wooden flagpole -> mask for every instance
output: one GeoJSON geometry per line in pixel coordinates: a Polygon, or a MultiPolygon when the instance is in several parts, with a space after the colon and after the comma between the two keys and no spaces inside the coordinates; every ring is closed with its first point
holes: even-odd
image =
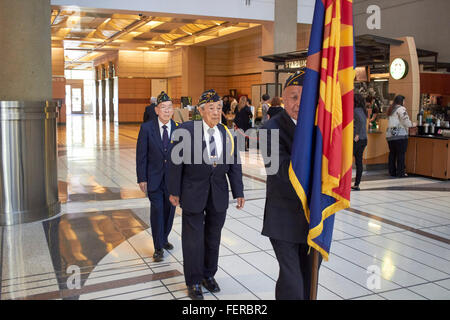
{"type": "Polygon", "coordinates": [[[311,300],[317,300],[318,283],[318,279],[319,259],[319,252],[313,248],[311,248],[313,256],[312,259],[313,259],[312,263],[311,278],[310,299],[311,300]]]}

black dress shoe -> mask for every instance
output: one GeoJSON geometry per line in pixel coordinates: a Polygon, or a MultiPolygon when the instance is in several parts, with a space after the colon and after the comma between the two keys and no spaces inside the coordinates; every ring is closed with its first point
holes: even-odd
{"type": "Polygon", "coordinates": [[[153,254],[154,262],[158,262],[163,261],[164,251],[163,249],[156,249],[154,255],[153,254]]]}
{"type": "Polygon", "coordinates": [[[188,289],[188,293],[189,297],[193,300],[202,300],[204,299],[201,286],[200,284],[196,284],[187,287],[188,289]]]}
{"type": "Polygon", "coordinates": [[[205,288],[209,291],[214,293],[219,292],[220,292],[220,288],[215,279],[213,278],[215,277],[210,277],[203,279],[202,283],[205,288]]]}
{"type": "Polygon", "coordinates": [[[174,247],[171,243],[167,242],[164,246],[164,249],[168,250],[172,250],[174,247]]]}
{"type": "Polygon", "coordinates": [[[361,190],[360,189],[360,187],[358,186],[351,186],[351,189],[357,191],[361,190]]]}

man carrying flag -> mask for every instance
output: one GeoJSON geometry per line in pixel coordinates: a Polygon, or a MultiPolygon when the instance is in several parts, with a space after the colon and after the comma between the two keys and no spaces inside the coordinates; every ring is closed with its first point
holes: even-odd
{"type": "MultiPolygon", "coordinates": [[[[283,138],[283,130],[280,126],[280,172],[276,176],[285,177],[286,163],[283,148],[287,148],[291,158],[288,173],[290,184],[283,189],[288,193],[292,186],[300,202],[301,209],[294,211],[293,201],[291,207],[279,206],[279,216],[287,216],[285,211],[292,210],[290,219],[279,223],[280,234],[290,234],[289,230],[299,219],[294,213],[305,216],[307,229],[303,230],[303,223],[297,230],[299,237],[307,235],[306,246],[298,239],[284,239],[282,251],[278,244],[271,239],[280,267],[280,274],[277,282],[276,299],[315,299],[317,292],[317,274],[322,258],[328,260],[334,223],[334,213],[350,206],[350,192],[352,173],[353,111],[354,51],[352,0],[316,0],[313,22],[308,52],[307,67],[303,77],[303,86],[300,105],[297,118],[297,125],[289,139],[283,138]],[[305,254],[305,247],[314,248],[309,255],[305,254]]],[[[284,201],[281,197],[275,202],[267,195],[265,220],[269,221],[266,209],[284,201]]],[[[273,178],[267,177],[267,190],[272,189],[273,178]]],[[[290,106],[285,102],[286,112],[290,106]]],[[[271,218],[271,223],[277,219],[271,218]]]]}
{"type": "MultiPolygon", "coordinates": [[[[308,255],[307,235],[309,226],[304,213],[301,202],[289,179],[289,168],[291,160],[291,153],[295,129],[297,124],[297,120],[305,72],[304,69],[289,77],[286,82],[283,93],[284,109],[266,123],[263,128],[268,130],[267,141],[268,150],[267,154],[273,157],[279,155],[279,166],[276,174],[267,176],[266,191],[266,199],[262,234],[269,237],[279,263],[280,271],[278,280],[276,284],[275,299],[280,300],[300,300],[309,299],[312,259],[312,255],[308,255]],[[279,146],[277,150],[270,150],[273,130],[279,130],[279,146]]],[[[266,160],[267,168],[270,164],[266,160]]]]}

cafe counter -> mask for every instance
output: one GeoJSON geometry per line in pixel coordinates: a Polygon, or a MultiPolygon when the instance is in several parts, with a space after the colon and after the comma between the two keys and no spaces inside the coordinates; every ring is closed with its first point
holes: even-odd
{"type": "Polygon", "coordinates": [[[406,170],[408,173],[426,176],[445,180],[449,179],[450,173],[450,150],[449,148],[450,138],[441,136],[423,135],[419,135],[415,136],[410,136],[408,140],[408,147],[406,155],[406,170]]]}

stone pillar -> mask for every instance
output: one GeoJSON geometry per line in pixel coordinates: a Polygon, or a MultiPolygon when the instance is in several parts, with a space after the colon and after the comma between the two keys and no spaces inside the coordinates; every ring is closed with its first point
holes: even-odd
{"type": "Polygon", "coordinates": [[[275,9],[274,32],[274,53],[282,53],[289,52],[297,50],[297,0],[275,0],[275,9]]]}
{"type": "MultiPolygon", "coordinates": [[[[297,50],[297,0],[275,0],[275,19],[274,23],[266,23],[262,24],[262,50],[261,55],[266,55],[280,53],[291,52],[297,50]]],[[[264,70],[275,69],[275,65],[272,63],[266,63],[262,62],[261,65],[262,79],[262,83],[275,83],[275,74],[271,72],[264,72],[264,70]]],[[[289,75],[285,73],[280,73],[279,78],[279,83],[283,84],[289,75]]]]}
{"type": "MultiPolygon", "coordinates": [[[[282,53],[296,51],[297,49],[297,0],[275,0],[275,10],[274,33],[274,53],[282,53]]],[[[286,73],[279,73],[279,81],[282,85],[282,89],[284,89],[284,83],[290,75],[286,73]]]]}
{"type": "Polygon", "coordinates": [[[114,67],[113,62],[110,61],[108,64],[108,70],[107,68],[108,74],[108,82],[109,84],[108,89],[109,103],[108,107],[109,119],[110,123],[115,121],[114,106],[114,75],[114,67]]]}
{"type": "Polygon", "coordinates": [[[102,120],[105,120],[106,119],[107,109],[106,103],[107,97],[106,98],[107,93],[106,86],[107,86],[106,75],[106,67],[105,65],[101,65],[101,111],[101,116],[102,120]]]}
{"type": "Polygon", "coordinates": [[[52,68],[51,59],[50,0],[21,0],[7,1],[1,0],[0,5],[0,42],[3,48],[0,52],[0,128],[0,206],[0,225],[9,225],[35,221],[51,217],[61,211],[58,199],[56,126],[56,109],[52,99],[52,68]]]}
{"type": "Polygon", "coordinates": [[[3,0],[0,3],[0,42],[2,46],[0,53],[0,100],[16,100],[43,101],[52,99],[52,76],[51,53],[50,19],[51,15],[50,0],[38,0],[34,1],[24,0],[9,1],[3,0]]]}
{"type": "MultiPolygon", "coordinates": [[[[274,53],[274,22],[269,22],[262,24],[262,35],[261,39],[262,43],[261,48],[261,56],[270,55],[274,53]]],[[[270,70],[275,69],[274,63],[263,62],[265,61],[261,60],[260,65],[262,77],[261,76],[262,83],[275,83],[275,73],[271,72],[264,72],[264,70],[270,70]]]]}
{"type": "MultiPolygon", "coordinates": [[[[206,51],[205,47],[199,47],[192,46],[188,47],[182,47],[182,83],[181,96],[188,96],[192,97],[192,101],[193,105],[197,104],[200,96],[205,89],[205,55],[206,51]]],[[[209,89],[215,89],[213,88],[206,88],[209,89]]]]}
{"type": "Polygon", "coordinates": [[[100,88],[99,79],[100,81],[99,72],[99,66],[95,67],[95,115],[96,119],[99,119],[99,110],[100,106],[99,99],[100,94],[99,92],[100,88]]]}
{"type": "Polygon", "coordinates": [[[416,47],[415,42],[413,37],[403,37],[397,39],[404,41],[400,46],[392,45],[390,47],[390,63],[397,58],[403,58],[408,64],[408,73],[405,78],[398,80],[394,80],[391,76],[389,80],[389,93],[392,93],[396,95],[403,95],[405,98],[405,106],[412,121],[416,121],[420,105],[420,72],[416,47]]]}

